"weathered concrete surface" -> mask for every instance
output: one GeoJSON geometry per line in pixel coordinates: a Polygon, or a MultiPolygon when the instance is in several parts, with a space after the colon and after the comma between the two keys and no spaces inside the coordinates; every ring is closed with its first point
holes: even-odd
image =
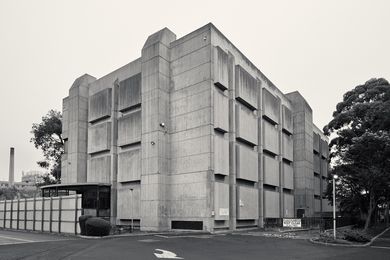
{"type": "Polygon", "coordinates": [[[236,160],[237,170],[236,175],[238,179],[241,179],[256,182],[258,181],[258,154],[252,149],[243,145],[237,145],[236,148],[236,156],[237,156],[236,160]]]}
{"type": "Polygon", "coordinates": [[[258,141],[257,140],[258,135],[257,134],[257,119],[254,113],[254,112],[242,105],[237,104],[236,107],[236,137],[240,139],[250,143],[254,145],[257,145],[258,141]]]}
{"type": "Polygon", "coordinates": [[[284,130],[291,134],[293,133],[293,124],[292,111],[285,106],[283,104],[282,109],[282,117],[283,121],[282,122],[282,126],[284,130]]]}
{"type": "Polygon", "coordinates": [[[223,90],[228,89],[228,80],[229,82],[228,73],[228,69],[229,71],[228,64],[228,54],[224,51],[218,46],[217,46],[213,49],[214,53],[213,60],[214,67],[213,65],[214,79],[214,84],[223,90]]]}
{"type": "Polygon", "coordinates": [[[227,96],[221,91],[215,88],[214,93],[214,112],[213,116],[214,120],[214,128],[223,132],[228,132],[229,128],[229,100],[227,96]]]}
{"type": "Polygon", "coordinates": [[[138,148],[134,149],[133,149],[119,153],[118,156],[118,182],[140,181],[141,177],[141,150],[138,148]]]}
{"type": "Polygon", "coordinates": [[[257,202],[258,195],[258,191],[257,189],[244,186],[237,186],[237,219],[240,220],[252,219],[256,219],[258,215],[258,200],[257,202]]]}
{"type": "Polygon", "coordinates": [[[132,107],[137,106],[141,104],[141,73],[139,73],[129,78],[124,80],[119,83],[119,102],[118,109],[121,111],[132,108],[132,107]]]}
{"type": "Polygon", "coordinates": [[[292,162],[293,160],[293,137],[284,133],[282,134],[283,150],[283,157],[288,160],[292,162]]]}
{"type": "Polygon", "coordinates": [[[267,117],[269,119],[278,124],[280,122],[279,120],[280,108],[279,103],[276,97],[270,93],[267,89],[263,88],[263,96],[262,100],[263,104],[263,115],[267,117]]]}
{"type": "Polygon", "coordinates": [[[111,176],[110,175],[110,166],[111,162],[110,160],[110,156],[105,156],[101,157],[91,158],[89,162],[88,172],[87,177],[87,181],[90,182],[106,183],[110,183],[111,176]]]}
{"type": "Polygon", "coordinates": [[[235,69],[235,77],[236,81],[235,82],[236,98],[241,102],[249,107],[253,109],[257,109],[258,106],[257,101],[258,91],[256,79],[253,77],[246,71],[241,66],[237,65],[235,69]]]}
{"type": "Polygon", "coordinates": [[[224,183],[215,182],[214,200],[214,204],[215,220],[228,220],[229,218],[229,185],[224,183]]]}
{"type": "Polygon", "coordinates": [[[267,121],[263,120],[263,149],[264,149],[275,154],[279,154],[279,133],[277,127],[277,125],[272,124],[267,121]]]}
{"type": "Polygon", "coordinates": [[[280,217],[279,206],[279,198],[280,194],[277,192],[268,190],[264,190],[264,216],[267,218],[278,218],[280,217]]]}
{"type": "Polygon", "coordinates": [[[294,196],[291,194],[285,193],[283,194],[284,200],[284,213],[283,217],[287,218],[291,218],[294,217],[294,196]]]}
{"type": "Polygon", "coordinates": [[[110,117],[111,113],[112,97],[112,91],[109,87],[89,97],[89,107],[88,120],[89,122],[93,122],[99,119],[103,118],[110,117]]]}
{"type": "Polygon", "coordinates": [[[111,150],[110,149],[111,143],[111,124],[110,122],[106,122],[101,124],[92,126],[88,128],[88,153],[94,153],[111,150]]]}
{"type": "MultiPolygon", "coordinates": [[[[77,120],[77,130],[85,135],[85,141],[81,145],[79,158],[88,158],[88,169],[77,173],[81,180],[111,182],[111,222],[119,224],[128,224],[131,218],[141,225],[141,230],[170,230],[174,221],[201,221],[206,231],[257,225],[262,226],[263,218],[272,217],[295,216],[294,205],[310,212],[314,212],[314,171],[326,175],[326,169],[313,169],[314,136],[318,134],[322,140],[327,140],[313,124],[310,108],[301,96],[293,93],[285,95],[250,62],[240,51],[213,26],[209,24],[177,40],[175,35],[166,28],[150,36],[145,43],[140,58],[97,80],[91,79],[83,90],[85,104],[78,110],[84,121],[77,120]],[[134,198],[130,197],[130,188],[134,193],[134,198]],[[267,202],[265,193],[272,202],[267,202]],[[86,140],[88,130],[90,141],[86,140]]],[[[73,105],[69,97],[64,99],[64,134],[69,140],[65,145],[67,152],[63,157],[64,179],[70,167],[67,162],[75,157],[67,151],[74,151],[74,135],[70,139],[69,130],[73,105]]],[[[320,144],[317,151],[325,159],[328,155],[325,145],[320,144]]]]}
{"type": "Polygon", "coordinates": [[[229,140],[224,138],[222,135],[215,135],[214,138],[214,173],[217,174],[225,175],[229,175],[229,140]]]}
{"type": "Polygon", "coordinates": [[[69,96],[64,100],[65,114],[65,120],[63,123],[63,131],[66,135],[64,137],[67,149],[67,153],[62,159],[62,183],[68,183],[85,182],[87,178],[87,156],[88,116],[88,87],[90,83],[95,81],[96,79],[89,75],[86,74],[76,79],[69,91],[69,96]]]}
{"type": "Polygon", "coordinates": [[[279,186],[279,162],[274,158],[268,155],[264,155],[263,158],[264,179],[264,184],[272,185],[275,186],[279,186]]]}
{"type": "Polygon", "coordinates": [[[141,123],[142,119],[141,116],[141,112],[139,109],[138,111],[132,112],[123,116],[118,119],[118,146],[123,146],[139,142],[141,141],[141,123]]]}
{"type": "Polygon", "coordinates": [[[291,190],[294,189],[294,180],[293,167],[285,162],[283,164],[284,183],[284,188],[291,189],[291,190]]]}
{"type": "Polygon", "coordinates": [[[291,101],[293,105],[294,145],[294,183],[295,209],[301,209],[305,211],[305,216],[313,216],[314,212],[314,191],[313,158],[313,127],[312,110],[305,100],[299,92],[293,92],[286,95],[291,101]]]}

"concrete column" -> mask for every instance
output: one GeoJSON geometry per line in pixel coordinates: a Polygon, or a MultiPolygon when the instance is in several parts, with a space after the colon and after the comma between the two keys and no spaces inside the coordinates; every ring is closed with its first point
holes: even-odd
{"type": "Polygon", "coordinates": [[[9,185],[12,186],[14,185],[14,149],[12,146],[10,149],[10,155],[9,172],[9,185]]]}
{"type": "Polygon", "coordinates": [[[259,188],[258,197],[259,212],[258,223],[258,227],[263,228],[264,226],[264,190],[263,186],[264,182],[263,161],[263,144],[262,121],[263,111],[262,107],[263,103],[262,98],[263,93],[262,88],[262,83],[260,79],[257,79],[259,91],[258,92],[258,147],[258,190],[259,188]]]}
{"type": "Polygon", "coordinates": [[[294,148],[293,152],[294,162],[294,198],[295,216],[298,209],[303,209],[305,212],[305,217],[312,217],[314,214],[314,186],[313,163],[313,131],[312,110],[304,98],[299,92],[296,91],[291,93],[286,94],[287,98],[293,103],[293,113],[294,148]]]}
{"type": "Polygon", "coordinates": [[[88,127],[88,110],[89,84],[97,79],[87,74],[86,74],[76,79],[69,91],[69,96],[66,100],[68,117],[67,123],[68,125],[67,130],[67,153],[63,155],[63,159],[65,158],[63,167],[64,173],[61,178],[63,183],[78,183],[87,181],[87,149],[88,127]]]}
{"type": "Polygon", "coordinates": [[[229,212],[229,229],[234,230],[236,229],[236,215],[237,211],[236,206],[236,127],[235,120],[236,116],[235,95],[235,60],[233,54],[229,52],[228,55],[228,66],[229,98],[229,160],[229,212]]]}
{"type": "Polygon", "coordinates": [[[112,120],[111,127],[111,140],[110,157],[111,161],[110,166],[111,178],[110,183],[111,181],[110,207],[110,220],[111,224],[117,224],[117,187],[118,163],[117,165],[118,159],[118,147],[117,143],[118,139],[118,102],[119,82],[116,80],[114,83],[112,90],[112,94],[111,99],[112,97],[111,116],[112,120]]]}
{"type": "Polygon", "coordinates": [[[169,120],[169,102],[170,80],[170,43],[176,39],[175,34],[165,28],[150,36],[149,36],[142,50],[142,89],[141,93],[142,101],[142,134],[141,138],[142,158],[141,191],[141,230],[169,230],[169,225],[168,221],[169,209],[166,203],[166,190],[169,183],[168,176],[170,165],[169,130],[168,122],[169,120]]]}

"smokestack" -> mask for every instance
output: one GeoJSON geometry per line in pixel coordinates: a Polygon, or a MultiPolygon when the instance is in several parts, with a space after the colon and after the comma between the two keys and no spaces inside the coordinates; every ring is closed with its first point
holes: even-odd
{"type": "Polygon", "coordinates": [[[14,149],[12,146],[10,149],[10,156],[9,173],[9,184],[10,186],[14,184],[14,149]]]}

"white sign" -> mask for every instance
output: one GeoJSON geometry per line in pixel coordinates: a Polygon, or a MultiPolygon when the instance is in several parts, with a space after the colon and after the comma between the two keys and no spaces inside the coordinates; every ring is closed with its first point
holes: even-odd
{"type": "Polygon", "coordinates": [[[301,221],[301,219],[290,219],[284,218],[283,221],[283,227],[298,227],[300,228],[302,226],[301,221]]]}
{"type": "Polygon", "coordinates": [[[229,216],[229,208],[219,208],[219,215],[222,216],[229,216]]]}
{"type": "Polygon", "coordinates": [[[183,259],[182,257],[178,257],[175,253],[165,250],[159,249],[155,249],[155,251],[158,251],[162,253],[154,253],[154,254],[157,258],[174,259],[183,259]]]}

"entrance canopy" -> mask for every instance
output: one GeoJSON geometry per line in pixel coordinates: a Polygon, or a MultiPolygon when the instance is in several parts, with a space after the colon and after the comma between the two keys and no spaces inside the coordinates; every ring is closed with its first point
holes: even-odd
{"type": "Polygon", "coordinates": [[[53,197],[70,195],[75,194],[82,194],[82,207],[85,215],[90,215],[100,217],[110,217],[110,191],[111,185],[104,183],[77,183],[75,184],[57,184],[42,186],[41,188],[43,197],[53,197]]]}

